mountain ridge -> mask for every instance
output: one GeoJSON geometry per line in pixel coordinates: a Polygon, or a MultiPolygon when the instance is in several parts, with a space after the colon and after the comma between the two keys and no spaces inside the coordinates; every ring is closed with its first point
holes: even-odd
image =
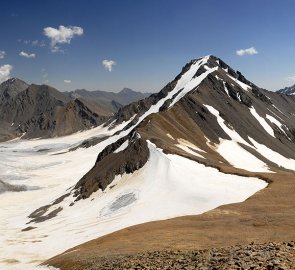
{"type": "Polygon", "coordinates": [[[12,78],[0,84],[0,110],[2,122],[0,125],[0,141],[8,140],[16,137],[23,136],[23,138],[29,138],[59,136],[66,135],[100,125],[111,117],[117,110],[123,106],[117,99],[124,103],[132,102],[137,99],[145,96],[145,95],[126,88],[121,91],[116,99],[117,94],[104,92],[105,96],[115,97],[113,99],[99,100],[96,94],[86,90],[82,90],[84,95],[77,96],[80,92],[75,92],[76,95],[59,91],[51,86],[45,85],[28,84],[21,80],[16,78],[12,78]]]}

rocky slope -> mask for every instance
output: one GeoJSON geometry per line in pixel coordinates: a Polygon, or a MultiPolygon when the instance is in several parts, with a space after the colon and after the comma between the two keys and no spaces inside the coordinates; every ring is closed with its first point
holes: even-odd
{"type": "Polygon", "coordinates": [[[107,270],[140,269],[148,269],[152,270],[157,269],[186,269],[191,270],[195,269],[202,270],[212,269],[225,270],[236,270],[240,269],[249,270],[282,270],[293,270],[295,267],[295,242],[291,241],[286,243],[282,243],[250,244],[245,246],[241,245],[219,248],[186,251],[180,250],[175,250],[153,251],[131,255],[127,255],[107,256],[103,257],[99,256],[87,256],[81,251],[78,257],[76,252],[55,258],[45,263],[54,265],[62,270],[94,270],[103,269],[107,270]]]}

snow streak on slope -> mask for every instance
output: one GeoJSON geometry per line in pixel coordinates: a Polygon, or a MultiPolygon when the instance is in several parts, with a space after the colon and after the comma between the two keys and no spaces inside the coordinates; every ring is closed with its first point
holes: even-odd
{"type": "Polygon", "coordinates": [[[285,126],[275,118],[274,117],[267,114],[266,113],[266,118],[276,125],[284,134],[288,137],[286,133],[282,127],[285,126]]]}
{"type": "Polygon", "coordinates": [[[243,143],[244,144],[250,146],[235,130],[229,128],[225,125],[224,120],[220,117],[219,112],[218,110],[217,110],[213,107],[209,105],[204,105],[210,112],[211,113],[216,116],[217,120],[217,121],[220,126],[225,132],[226,133],[231,137],[231,139],[237,142],[243,143]]]}
{"type": "Polygon", "coordinates": [[[250,144],[245,141],[235,130],[232,130],[226,126],[223,119],[219,116],[219,111],[209,105],[204,105],[212,114],[216,116],[217,121],[220,126],[224,131],[226,133],[230,136],[232,140],[226,140],[220,139],[220,143],[217,147],[217,152],[226,159],[229,163],[235,167],[250,171],[257,172],[270,172],[267,165],[263,162],[247,151],[237,143],[241,143],[249,147],[254,148],[250,144]]]}
{"type": "Polygon", "coordinates": [[[188,141],[183,139],[178,139],[178,144],[176,144],[177,147],[183,150],[188,153],[201,158],[205,158],[200,154],[197,152],[206,152],[201,149],[188,141]]]}
{"type": "Polygon", "coordinates": [[[259,159],[247,151],[237,143],[233,141],[224,140],[223,139],[218,147],[218,153],[220,153],[229,163],[235,167],[254,172],[270,172],[267,165],[259,159]]]}
{"type": "Polygon", "coordinates": [[[229,92],[226,86],[226,84],[223,80],[224,89],[226,93],[228,96],[229,97],[230,97],[229,92]]]}
{"type": "Polygon", "coordinates": [[[287,169],[289,169],[295,171],[295,160],[287,158],[278,153],[274,151],[262,144],[260,144],[253,139],[249,137],[250,141],[252,142],[255,147],[257,152],[266,157],[266,158],[279,166],[281,166],[287,169]]]}
{"type": "MultiPolygon", "coordinates": [[[[252,89],[250,86],[231,76],[232,75],[227,74],[227,76],[235,82],[243,89],[248,92],[248,91],[252,89]]],[[[228,72],[227,70],[226,72],[228,72]]]]}
{"type": "Polygon", "coordinates": [[[181,91],[174,99],[170,106],[171,107],[189,92],[191,91],[199,85],[208,75],[209,74],[217,70],[218,66],[211,69],[205,65],[209,59],[209,56],[207,56],[194,63],[190,68],[180,79],[172,92],[177,93],[180,89],[181,91]],[[194,76],[198,70],[203,64],[204,66],[207,71],[198,76],[194,78],[194,76]]]}
{"type": "Polygon", "coordinates": [[[218,67],[210,68],[206,66],[210,56],[206,56],[196,61],[191,66],[188,71],[185,72],[178,81],[176,85],[173,90],[168,93],[167,96],[157,102],[157,104],[152,105],[139,119],[137,123],[130,130],[135,127],[141,122],[148,116],[153,113],[157,113],[167,100],[172,99],[177,93],[177,95],[173,100],[169,107],[170,108],[183,97],[189,92],[196,88],[208,75],[218,69],[218,67]],[[194,77],[197,72],[201,66],[205,66],[207,71],[203,73],[199,76],[194,77]]]}
{"type": "Polygon", "coordinates": [[[269,133],[272,137],[276,137],[274,135],[274,132],[272,128],[266,121],[266,120],[257,113],[254,107],[251,107],[250,110],[251,113],[257,120],[267,133],[269,133]]]}

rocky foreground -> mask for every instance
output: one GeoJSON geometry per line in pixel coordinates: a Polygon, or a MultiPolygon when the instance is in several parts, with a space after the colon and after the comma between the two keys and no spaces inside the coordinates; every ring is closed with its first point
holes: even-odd
{"type": "Polygon", "coordinates": [[[218,248],[190,251],[159,251],[149,252],[132,255],[100,257],[94,257],[85,261],[80,257],[75,256],[74,262],[64,262],[61,268],[63,270],[69,269],[74,270],[119,269],[188,269],[213,270],[222,269],[231,270],[235,269],[244,270],[258,269],[279,270],[295,269],[295,241],[284,243],[252,244],[244,246],[235,246],[223,248],[218,248]]]}

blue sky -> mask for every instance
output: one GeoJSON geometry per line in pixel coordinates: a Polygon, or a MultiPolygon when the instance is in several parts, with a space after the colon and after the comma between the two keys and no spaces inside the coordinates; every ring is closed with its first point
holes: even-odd
{"type": "Polygon", "coordinates": [[[211,54],[218,56],[234,68],[240,71],[249,79],[261,87],[272,90],[295,83],[295,32],[295,1],[291,0],[278,1],[270,0],[227,1],[213,0],[112,0],[32,1],[12,1],[1,2],[0,31],[0,80],[8,76],[20,78],[30,83],[40,84],[45,83],[53,86],[62,91],[83,88],[94,90],[120,91],[124,86],[140,91],[156,92],[177,75],[185,64],[192,59],[211,54]],[[235,52],[245,49],[239,55],[235,52]]]}

